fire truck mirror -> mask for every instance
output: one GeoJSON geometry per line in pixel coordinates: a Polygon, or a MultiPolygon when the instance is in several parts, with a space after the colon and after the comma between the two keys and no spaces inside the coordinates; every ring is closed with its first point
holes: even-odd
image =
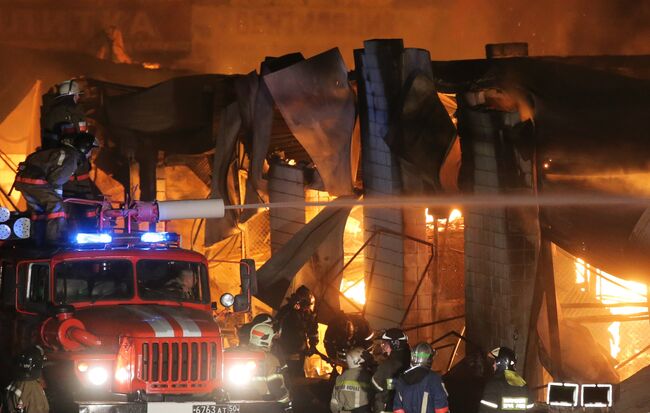
{"type": "Polygon", "coordinates": [[[235,312],[242,312],[249,311],[250,309],[250,300],[249,295],[245,294],[239,294],[234,297],[234,301],[233,310],[235,312]]]}
{"type": "Polygon", "coordinates": [[[240,278],[241,282],[242,294],[251,295],[256,295],[258,291],[256,271],[255,262],[253,259],[242,259],[240,262],[240,278]]]}

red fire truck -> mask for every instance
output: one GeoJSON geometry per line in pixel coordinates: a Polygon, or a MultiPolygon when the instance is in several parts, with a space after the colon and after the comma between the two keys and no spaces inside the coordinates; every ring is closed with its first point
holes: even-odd
{"type": "MultiPolygon", "coordinates": [[[[70,245],[54,248],[37,248],[25,237],[26,218],[14,213],[2,223],[6,240],[0,242],[0,286],[1,290],[0,331],[0,384],[7,382],[11,356],[30,345],[39,344],[45,347],[47,359],[43,373],[47,393],[55,412],[125,412],[174,413],[285,412],[290,406],[272,401],[231,401],[223,388],[229,376],[225,371],[222,335],[213,315],[217,305],[211,298],[206,258],[201,254],[180,248],[178,235],[170,233],[131,231],[131,222],[154,221],[191,212],[164,212],[171,203],[139,203],[128,208],[100,207],[100,232],[76,234],[70,245]],[[124,217],[128,228],[122,231],[108,230],[105,223],[119,216],[124,217]]],[[[235,311],[249,309],[251,284],[254,280],[254,266],[250,260],[241,262],[242,293],[234,296],[225,293],[221,300],[222,305],[235,307],[235,311]]]]}

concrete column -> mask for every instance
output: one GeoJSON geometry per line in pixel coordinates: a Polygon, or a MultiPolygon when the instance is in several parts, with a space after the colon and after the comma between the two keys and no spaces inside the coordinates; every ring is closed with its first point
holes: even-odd
{"type": "MultiPolygon", "coordinates": [[[[285,164],[280,160],[272,162],[269,173],[269,182],[268,186],[270,202],[292,202],[297,201],[301,202],[305,201],[304,178],[304,172],[302,168],[285,164]]],[[[270,208],[271,243],[272,254],[282,246],[305,225],[305,208],[270,208]]]]}
{"type": "MultiPolygon", "coordinates": [[[[465,263],[466,321],[468,337],[486,350],[504,345],[514,348],[523,365],[531,306],[539,235],[539,227],[535,208],[471,208],[465,212],[465,263]]],[[[529,183],[511,179],[517,174],[517,169],[530,179],[530,164],[524,165],[518,162],[513,149],[503,138],[503,131],[514,114],[493,111],[471,106],[465,96],[459,95],[459,131],[465,164],[471,182],[465,183],[474,193],[502,193],[515,189],[519,192],[531,189],[529,183]]]]}
{"type": "MultiPolygon", "coordinates": [[[[401,84],[401,58],[403,50],[402,40],[378,40],[364,42],[365,50],[355,52],[355,60],[358,79],[362,143],[362,166],[365,197],[370,198],[378,196],[398,196],[401,192],[400,171],[398,162],[385,142],[391,115],[391,106],[397,103],[401,84]]],[[[368,299],[366,307],[366,316],[372,327],[377,328],[397,326],[401,321],[404,309],[403,298],[404,244],[401,236],[381,235],[374,240],[366,250],[365,257],[365,274],[368,299]]],[[[364,209],[364,227],[366,240],[378,229],[386,229],[401,233],[403,229],[403,217],[400,209],[364,209]]]]}

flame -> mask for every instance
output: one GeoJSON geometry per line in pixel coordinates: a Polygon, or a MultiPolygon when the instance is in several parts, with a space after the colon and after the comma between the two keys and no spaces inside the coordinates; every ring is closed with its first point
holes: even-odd
{"type": "MultiPolygon", "coordinates": [[[[462,213],[459,209],[453,209],[447,218],[439,219],[437,221],[438,227],[438,231],[440,232],[444,231],[446,226],[449,225],[453,226],[459,223],[458,221],[463,218],[462,213]]],[[[429,210],[427,207],[425,210],[425,221],[428,227],[433,227],[436,219],[434,215],[429,214],[429,210]]]]}
{"type": "Polygon", "coordinates": [[[434,216],[430,214],[429,215],[429,210],[427,207],[425,210],[425,220],[427,224],[435,222],[434,221],[434,216]]]}
{"type": "Polygon", "coordinates": [[[160,69],[161,66],[160,63],[150,62],[143,62],[142,65],[145,69],[154,70],[160,69]]]}
{"type": "Polygon", "coordinates": [[[359,280],[350,280],[342,279],[340,289],[344,296],[355,302],[359,304],[364,305],[366,301],[365,292],[365,282],[363,278],[359,280]]]}
{"type": "Polygon", "coordinates": [[[453,222],[461,218],[462,218],[462,213],[461,211],[457,209],[453,209],[450,214],[448,219],[449,219],[450,222],[453,222]]]}
{"type": "MultiPolygon", "coordinates": [[[[576,284],[581,285],[580,290],[585,292],[590,283],[592,276],[596,277],[595,282],[595,296],[602,304],[621,304],[647,301],[647,285],[642,283],[621,279],[591,266],[582,259],[578,258],[575,261],[575,266],[576,284]]],[[[612,357],[616,359],[621,351],[621,341],[620,332],[621,322],[616,321],[610,324],[607,329],[610,335],[610,353],[612,357]]],[[[621,307],[609,307],[608,309],[611,315],[627,315],[646,312],[647,307],[629,306],[621,307]]]]}

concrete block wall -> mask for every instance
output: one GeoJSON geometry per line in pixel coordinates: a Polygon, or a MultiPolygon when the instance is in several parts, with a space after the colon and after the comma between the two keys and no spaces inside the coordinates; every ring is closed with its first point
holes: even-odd
{"type": "MultiPolygon", "coordinates": [[[[400,90],[393,86],[400,83],[392,73],[387,73],[386,64],[398,64],[403,48],[402,40],[366,41],[364,50],[356,52],[356,63],[361,111],[362,159],[363,180],[366,198],[381,196],[399,196],[401,189],[399,164],[384,140],[387,133],[390,120],[390,107],[396,100],[396,94],[400,90]]],[[[364,267],[368,296],[366,311],[367,318],[373,328],[393,327],[399,324],[402,318],[404,309],[403,298],[404,244],[400,236],[384,235],[377,236],[366,250],[364,267]]],[[[367,240],[377,229],[386,229],[401,233],[403,229],[403,217],[400,209],[391,209],[365,208],[364,213],[364,224],[365,236],[367,240]]]]}
{"type": "MultiPolygon", "coordinates": [[[[427,271],[427,264],[432,252],[431,247],[411,240],[404,240],[404,305],[407,306],[414,293],[420,278],[424,274],[424,279],[403,324],[404,327],[431,322],[435,314],[435,308],[432,275],[433,261],[427,271]]],[[[424,208],[410,208],[404,211],[404,222],[405,232],[411,236],[422,240],[426,240],[426,216],[424,208]]],[[[430,341],[434,338],[432,326],[408,331],[409,341],[413,344],[422,341],[430,341]]]]}
{"type": "MultiPolygon", "coordinates": [[[[513,347],[517,353],[522,369],[524,358],[534,283],[538,238],[538,225],[535,212],[520,208],[472,208],[465,211],[465,259],[466,321],[468,337],[486,350],[503,345],[513,347]]],[[[503,114],[471,107],[459,95],[459,127],[462,149],[473,169],[471,187],[475,193],[503,193],[513,189],[522,190],[531,189],[524,186],[518,188],[508,188],[505,177],[513,173],[506,159],[512,151],[501,138],[500,130],[503,126],[503,114]]]]}
{"type": "MultiPolygon", "coordinates": [[[[271,164],[269,175],[269,196],[270,202],[290,202],[297,201],[301,202],[305,201],[304,177],[304,172],[302,168],[284,164],[280,161],[276,161],[271,164]]],[[[271,241],[271,252],[274,253],[290,239],[297,232],[304,227],[306,220],[304,208],[271,208],[270,213],[271,241]]]]}
{"type": "MultiPolygon", "coordinates": [[[[403,166],[386,143],[389,127],[400,120],[391,118],[400,111],[400,98],[404,84],[413,71],[428,73],[432,77],[429,52],[419,49],[405,49],[402,40],[396,39],[364,41],[364,49],[354,52],[358,82],[362,145],[362,166],[365,197],[400,196],[409,190],[402,185],[403,166]]],[[[375,328],[418,324],[430,321],[434,314],[432,284],[429,276],[423,283],[407,317],[403,321],[405,308],[410,300],[431,254],[430,248],[399,236],[382,234],[377,245],[374,241],[365,253],[365,272],[367,286],[372,273],[367,309],[367,318],[375,328]]],[[[367,240],[376,229],[385,229],[424,240],[426,236],[426,217],[424,208],[402,209],[365,209],[364,214],[364,225],[367,240]]],[[[412,339],[432,339],[432,328],[413,331],[412,339]]]]}

